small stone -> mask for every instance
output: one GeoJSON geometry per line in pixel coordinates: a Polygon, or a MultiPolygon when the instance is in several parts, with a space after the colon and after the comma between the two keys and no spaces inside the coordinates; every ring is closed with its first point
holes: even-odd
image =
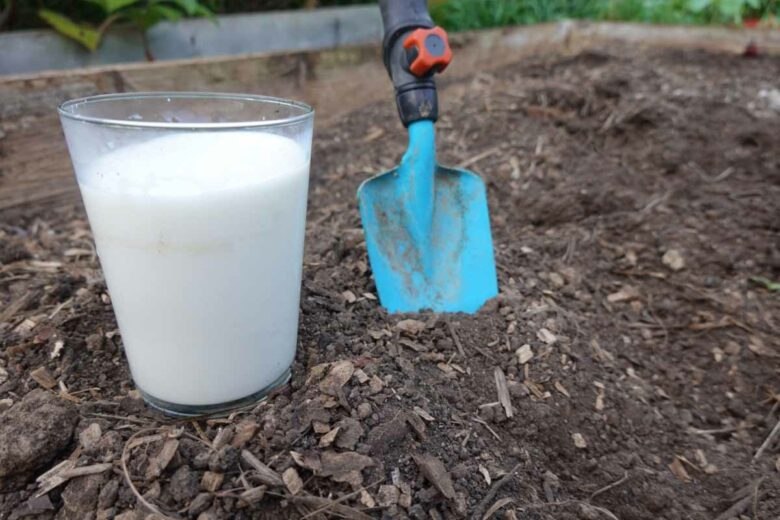
{"type": "Polygon", "coordinates": [[[144,515],[141,511],[137,510],[131,510],[120,513],[116,516],[114,520],[144,520],[144,515]]]}
{"type": "Polygon", "coordinates": [[[5,399],[0,399],[0,413],[2,413],[9,409],[13,406],[14,402],[12,399],[8,398],[3,398],[5,399]]]}
{"type": "Polygon", "coordinates": [[[78,415],[72,404],[45,391],[37,389],[30,392],[18,403],[0,415],[0,479],[17,474],[25,473],[41,467],[50,462],[62,450],[67,446],[72,437],[78,415]]]}
{"type": "Polygon", "coordinates": [[[229,426],[224,428],[219,428],[213,440],[211,445],[213,450],[218,450],[229,443],[232,439],[233,433],[233,428],[229,426]]]}
{"type": "Polygon", "coordinates": [[[685,266],[685,261],[681,254],[678,250],[674,249],[668,249],[662,257],[662,263],[669,268],[674,271],[678,271],[682,270],[685,266]]]}
{"type": "Polygon", "coordinates": [[[432,455],[416,454],[412,454],[413,458],[423,476],[446,498],[451,500],[457,496],[449,473],[441,460],[432,455]]]}
{"type": "Polygon", "coordinates": [[[426,435],[427,427],[425,421],[417,415],[413,413],[405,413],[402,414],[405,419],[407,423],[412,429],[417,436],[418,440],[422,441],[426,440],[426,435]]]}
{"type": "Polygon", "coordinates": [[[451,474],[453,478],[458,479],[466,478],[471,472],[471,470],[466,462],[455,465],[452,470],[451,474]]]}
{"type": "Polygon", "coordinates": [[[96,515],[95,520],[113,520],[116,516],[116,510],[113,506],[109,508],[101,509],[98,510],[96,515]]]}
{"type": "Polygon", "coordinates": [[[86,337],[85,341],[86,343],[87,350],[92,351],[96,351],[101,349],[104,345],[105,339],[105,334],[95,333],[86,337]]]}
{"type": "Polygon", "coordinates": [[[210,493],[200,493],[195,497],[189,505],[187,509],[187,513],[192,516],[198,515],[203,512],[210,507],[213,499],[210,493]]]}
{"type": "Polygon", "coordinates": [[[153,455],[148,458],[148,463],[146,468],[145,477],[147,481],[152,481],[158,478],[171,462],[176,455],[180,441],[174,438],[171,438],[164,441],[162,445],[153,455]]]}
{"type": "Polygon", "coordinates": [[[360,494],[360,500],[359,498],[361,504],[368,508],[372,508],[376,506],[376,501],[369,492],[363,489],[360,494]]]}
{"type": "Polygon", "coordinates": [[[291,495],[297,495],[302,491],[304,486],[303,482],[298,473],[294,467],[290,467],[282,474],[282,478],[287,488],[291,495]]]}
{"type": "Polygon", "coordinates": [[[435,420],[435,418],[429,413],[425,410],[418,406],[414,406],[413,408],[413,412],[424,420],[430,422],[436,421],[435,420]]]}
{"type": "Polygon", "coordinates": [[[400,491],[396,486],[392,485],[381,485],[378,490],[377,497],[378,504],[382,507],[389,507],[397,504],[400,497],[400,491]]]}
{"type": "Polygon", "coordinates": [[[516,353],[518,361],[521,365],[528,363],[532,359],[534,354],[529,344],[525,344],[517,349],[516,353]]]}
{"type": "Polygon", "coordinates": [[[100,487],[105,477],[101,474],[73,478],[69,481],[65,489],[62,494],[62,499],[65,507],[70,511],[76,513],[84,513],[93,512],[97,503],[99,495],[100,487]]]}
{"type": "Polygon", "coordinates": [[[131,390],[126,395],[121,398],[119,402],[121,410],[129,414],[138,413],[144,411],[146,407],[142,396],[138,390],[131,390]]]}
{"type": "Polygon", "coordinates": [[[373,459],[367,456],[354,452],[346,452],[338,453],[331,451],[326,451],[321,455],[322,471],[322,476],[331,477],[337,482],[343,482],[351,480],[355,473],[359,474],[363,469],[374,465],[373,459]]]}
{"type": "Polygon", "coordinates": [[[580,503],[578,510],[578,517],[582,520],[600,520],[601,514],[594,507],[584,503],[580,503]]]}
{"type": "Polygon", "coordinates": [[[119,487],[119,481],[116,479],[112,479],[103,485],[98,496],[98,508],[104,509],[112,507],[115,503],[117,499],[119,487]]]}
{"type": "Polygon", "coordinates": [[[625,286],[617,292],[612,293],[607,296],[607,300],[609,303],[613,303],[628,302],[640,298],[640,294],[637,288],[630,286],[625,286]]]}
{"type": "Polygon", "coordinates": [[[424,488],[417,492],[416,496],[418,500],[424,503],[430,503],[437,500],[441,496],[439,492],[434,486],[424,488]]]}
{"type": "Polygon", "coordinates": [[[201,488],[209,492],[213,493],[220,489],[224,480],[224,474],[210,471],[206,471],[201,479],[201,488]]]}
{"type": "Polygon", "coordinates": [[[337,447],[349,450],[353,450],[359,440],[364,435],[364,430],[360,422],[352,418],[344,418],[335,425],[339,432],[335,443],[337,447]]]}
{"type": "Polygon", "coordinates": [[[50,355],[50,359],[55,359],[59,357],[61,353],[65,346],[65,345],[64,341],[60,340],[55,341],[55,342],[54,346],[50,355]]]}
{"type": "Polygon", "coordinates": [[[337,427],[330,430],[324,435],[320,438],[319,447],[323,448],[331,446],[336,438],[340,430],[338,427],[337,427]]]}
{"type": "Polygon", "coordinates": [[[381,392],[384,387],[384,383],[382,381],[378,376],[374,375],[370,380],[369,385],[370,393],[373,395],[381,392]]]}
{"type": "Polygon", "coordinates": [[[546,498],[548,502],[555,502],[560,489],[560,480],[558,476],[551,471],[547,470],[543,476],[543,480],[542,484],[544,493],[546,498]]]}
{"type": "Polygon", "coordinates": [[[8,373],[4,367],[0,366],[0,386],[8,380],[8,373]]]}
{"type": "Polygon", "coordinates": [[[539,340],[540,340],[546,344],[551,345],[557,342],[557,337],[551,332],[547,328],[542,328],[537,332],[537,336],[539,340]]]}
{"type": "Polygon", "coordinates": [[[415,336],[425,330],[425,323],[421,321],[417,320],[410,319],[402,320],[396,324],[396,328],[400,330],[401,332],[411,336],[415,336]]]}
{"type": "Polygon", "coordinates": [[[372,413],[372,409],[370,403],[366,402],[358,404],[357,411],[359,419],[364,419],[370,417],[372,413]]]}
{"type": "Polygon", "coordinates": [[[364,384],[370,380],[369,376],[362,369],[358,368],[359,369],[356,369],[353,376],[355,377],[360,384],[364,384]]]}
{"type": "Polygon", "coordinates": [[[176,470],[171,478],[168,489],[172,497],[178,502],[186,502],[194,498],[199,493],[199,482],[196,473],[190,470],[187,465],[183,465],[176,470]]]}
{"type": "Polygon", "coordinates": [[[414,364],[408,359],[399,356],[396,358],[396,362],[399,367],[404,374],[410,377],[414,375],[414,364]]]}
{"type": "Polygon", "coordinates": [[[87,452],[93,451],[97,446],[102,435],[102,431],[100,425],[96,423],[92,423],[79,434],[79,441],[83,449],[87,452]]]}
{"type": "Polygon", "coordinates": [[[398,416],[391,420],[374,427],[369,433],[367,438],[367,442],[371,448],[371,454],[382,454],[402,444],[409,432],[409,428],[404,417],[398,416]]]}
{"type": "Polygon", "coordinates": [[[761,89],[759,92],[759,98],[765,100],[768,107],[773,110],[780,112],[780,90],[774,88],[772,89],[761,89]]]}
{"type": "Polygon", "coordinates": [[[572,435],[572,439],[574,443],[575,447],[580,448],[578,449],[583,449],[587,448],[587,443],[585,439],[581,433],[573,433],[572,435]]]}
{"type": "Polygon", "coordinates": [[[231,445],[226,445],[221,448],[210,456],[209,461],[209,469],[213,472],[223,473],[234,468],[239,458],[240,451],[231,445]]]}
{"type": "Polygon", "coordinates": [[[398,505],[404,508],[404,509],[408,509],[411,507],[412,503],[412,497],[410,494],[402,493],[399,497],[398,501],[398,505]]]}
{"type": "Polygon", "coordinates": [[[560,288],[564,286],[566,282],[565,281],[563,277],[559,273],[555,272],[551,272],[549,275],[549,279],[553,286],[557,288],[560,288]]]}
{"type": "Polygon", "coordinates": [[[118,431],[110,430],[103,434],[96,447],[95,451],[104,462],[110,462],[117,459],[121,454],[122,449],[124,445],[124,440],[118,431]]]}
{"type": "MultiPolygon", "coordinates": [[[[241,493],[240,496],[241,501],[251,505],[260,501],[264,498],[265,493],[267,489],[267,485],[263,485],[252,488],[241,493]]],[[[203,515],[202,513],[198,518],[200,520],[203,515]]]]}
{"type": "Polygon", "coordinates": [[[211,452],[208,450],[197,453],[193,458],[191,462],[194,468],[200,470],[208,468],[209,460],[211,457],[211,452]]]}
{"type": "Polygon", "coordinates": [[[240,422],[236,427],[235,434],[231,442],[231,446],[235,448],[240,449],[255,436],[259,426],[254,420],[248,419],[240,422]]]}
{"type": "Polygon", "coordinates": [[[312,421],[312,427],[315,433],[319,435],[325,434],[329,432],[331,428],[328,423],[317,421],[312,421]]]}
{"type": "Polygon", "coordinates": [[[468,505],[465,493],[458,493],[455,498],[453,502],[452,507],[455,513],[458,518],[465,518],[468,512],[468,505]]]}
{"type": "Polygon", "coordinates": [[[326,376],[320,383],[319,387],[322,392],[328,395],[337,396],[340,389],[347,383],[354,373],[355,368],[353,363],[349,360],[345,360],[334,363],[326,376]]]}
{"type": "Polygon", "coordinates": [[[57,386],[57,381],[45,367],[41,366],[30,373],[30,377],[42,387],[46,389],[51,389],[57,386]]]}

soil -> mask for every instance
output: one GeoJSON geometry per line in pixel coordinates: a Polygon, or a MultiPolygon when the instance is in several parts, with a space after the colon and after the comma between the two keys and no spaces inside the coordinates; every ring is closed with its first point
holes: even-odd
{"type": "Polygon", "coordinates": [[[487,181],[501,294],[475,315],[388,315],[377,304],[354,196],[361,180],[396,164],[406,144],[391,101],[361,109],[316,133],[298,349],[291,382],[263,403],[221,418],[174,422],[147,409],[133,390],[113,313],[82,208],[6,213],[0,225],[0,411],[0,454],[14,449],[13,463],[0,461],[0,518],[147,518],[243,518],[352,518],[707,519],[780,517],[780,455],[775,428],[780,418],[780,297],[766,281],[780,279],[780,116],[766,92],[778,89],[780,59],[684,51],[610,49],[528,61],[460,81],[442,80],[438,151],[443,164],[466,164],[487,181]]]}

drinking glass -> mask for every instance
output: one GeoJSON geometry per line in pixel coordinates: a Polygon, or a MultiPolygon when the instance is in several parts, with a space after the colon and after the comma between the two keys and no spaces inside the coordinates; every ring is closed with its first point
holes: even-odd
{"type": "Polygon", "coordinates": [[[296,348],[309,169],[314,111],[303,103],[255,95],[203,93],[134,93],[103,95],[68,101],[59,106],[61,122],[134,381],[148,404],[173,416],[192,416],[220,413],[258,400],[288,380],[296,348]]]}

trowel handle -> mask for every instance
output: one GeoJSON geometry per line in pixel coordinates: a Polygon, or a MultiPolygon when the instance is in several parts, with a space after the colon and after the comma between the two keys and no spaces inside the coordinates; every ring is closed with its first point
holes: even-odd
{"type": "Polygon", "coordinates": [[[380,7],[384,29],[383,48],[384,63],[394,84],[399,115],[405,127],[416,121],[425,120],[435,121],[438,116],[438,101],[433,74],[442,71],[449,63],[452,56],[446,32],[441,27],[435,27],[427,9],[427,0],[380,0],[380,7]]]}

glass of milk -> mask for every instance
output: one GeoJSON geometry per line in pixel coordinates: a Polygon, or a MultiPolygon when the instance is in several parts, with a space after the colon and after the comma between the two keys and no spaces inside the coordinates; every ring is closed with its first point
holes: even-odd
{"type": "Polygon", "coordinates": [[[65,102],[58,110],[134,381],[148,403],[170,415],[189,416],[218,413],[257,401],[288,380],[296,348],[309,167],[314,113],[310,106],[281,99],[249,95],[198,93],[136,93],[97,96],[65,102]]]}

